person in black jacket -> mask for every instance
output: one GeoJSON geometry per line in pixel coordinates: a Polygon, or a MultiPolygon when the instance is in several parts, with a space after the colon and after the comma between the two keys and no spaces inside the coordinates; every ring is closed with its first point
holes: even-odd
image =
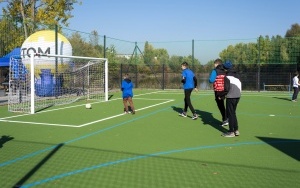
{"type": "Polygon", "coordinates": [[[227,70],[226,75],[224,82],[224,91],[226,91],[217,97],[221,98],[226,96],[226,111],[229,123],[229,128],[228,132],[223,133],[222,136],[227,137],[233,137],[238,136],[240,135],[237,117],[236,112],[237,106],[240,100],[241,95],[242,85],[240,80],[236,72],[232,67],[232,65],[231,61],[227,60],[223,65],[226,70],[227,70]]]}
{"type": "Polygon", "coordinates": [[[217,104],[219,110],[222,116],[222,121],[220,125],[220,126],[224,126],[228,125],[228,119],[226,114],[225,101],[225,97],[219,98],[218,96],[222,95],[223,97],[222,93],[224,92],[224,78],[226,74],[226,72],[223,66],[223,64],[222,60],[218,58],[218,59],[215,60],[214,63],[215,68],[211,71],[209,79],[210,84],[211,83],[213,83],[213,87],[215,96],[215,100],[217,104]]]}

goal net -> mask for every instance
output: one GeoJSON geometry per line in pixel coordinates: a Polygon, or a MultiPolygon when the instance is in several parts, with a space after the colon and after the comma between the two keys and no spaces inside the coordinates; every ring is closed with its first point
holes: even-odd
{"type": "Polygon", "coordinates": [[[26,57],[15,56],[10,58],[10,66],[8,104],[8,110],[12,112],[33,113],[42,110],[51,106],[61,105],[73,103],[79,100],[87,100],[108,101],[108,63],[107,59],[103,58],[73,56],[32,54],[31,57],[26,56],[26,57]]]}

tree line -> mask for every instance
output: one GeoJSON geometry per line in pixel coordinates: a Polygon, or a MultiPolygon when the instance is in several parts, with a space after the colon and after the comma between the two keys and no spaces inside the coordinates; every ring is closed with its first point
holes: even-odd
{"type": "MultiPolygon", "coordinates": [[[[58,31],[64,35],[64,27],[68,27],[68,20],[72,18],[72,11],[76,3],[80,4],[81,2],[77,0],[6,0],[1,2],[6,2],[7,6],[3,8],[3,15],[0,21],[0,28],[2,32],[0,34],[0,55],[2,56],[9,52],[16,47],[20,47],[25,39],[31,34],[39,30],[48,29],[52,30],[58,25],[58,31]]],[[[174,55],[170,56],[167,50],[163,48],[157,49],[152,46],[150,42],[146,41],[142,50],[132,55],[129,59],[124,57],[118,56],[118,52],[116,46],[112,45],[107,47],[100,43],[100,37],[97,31],[93,31],[88,34],[89,40],[86,39],[81,32],[74,32],[67,37],[73,47],[73,55],[84,56],[105,57],[109,60],[111,70],[118,66],[115,65],[122,63],[125,64],[137,64],[143,66],[139,71],[144,72],[155,71],[155,66],[165,64],[168,70],[177,72],[180,65],[184,60],[191,64],[193,69],[197,72],[206,72],[211,69],[213,63],[213,59],[204,64],[191,55],[182,56],[178,55],[174,55]]],[[[264,65],[265,64],[300,64],[300,25],[296,23],[292,25],[287,31],[284,37],[280,36],[259,36],[256,42],[244,43],[240,43],[228,46],[219,53],[220,59],[229,59],[236,64],[241,64],[246,66],[256,64],[264,65]]]]}

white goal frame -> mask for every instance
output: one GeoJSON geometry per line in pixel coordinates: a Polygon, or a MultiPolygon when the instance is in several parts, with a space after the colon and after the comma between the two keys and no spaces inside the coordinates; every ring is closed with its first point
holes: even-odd
{"type": "MultiPolygon", "coordinates": [[[[90,84],[92,85],[94,82],[96,86],[92,86],[98,89],[93,90],[93,96],[101,92],[101,100],[104,101],[108,101],[108,62],[107,58],[84,57],[82,56],[71,56],[48,54],[35,54],[31,53],[29,59],[27,56],[27,68],[26,72],[21,72],[24,70],[18,70],[17,74],[21,74],[26,81],[31,83],[22,83],[25,81],[19,80],[17,85],[22,87],[22,91],[17,92],[13,92],[17,89],[9,86],[9,91],[8,110],[12,112],[20,112],[33,114],[37,112],[36,105],[36,98],[39,98],[36,93],[37,91],[36,84],[37,80],[36,75],[37,73],[35,69],[38,62],[44,60],[39,60],[40,57],[52,59],[51,63],[55,62],[58,63],[58,59],[72,60],[76,59],[84,62],[83,64],[81,63],[80,65],[85,65],[74,71],[80,72],[80,70],[85,68],[85,72],[84,76],[80,77],[89,85],[91,79],[97,80],[90,84]],[[101,66],[101,72],[98,73],[101,74],[101,79],[95,78],[95,73],[90,76],[90,72],[93,65],[97,66],[101,66]],[[22,108],[22,103],[26,103],[22,108]],[[18,100],[14,100],[14,98],[18,98],[18,100]],[[20,102],[17,101],[20,100],[20,102]]],[[[81,97],[87,100],[100,100],[96,97],[90,99],[90,88],[84,88],[84,91],[80,91],[81,97]]],[[[50,97],[44,97],[49,101],[55,101],[54,96],[50,97]]],[[[10,86],[15,85],[14,80],[10,79],[10,86]]],[[[26,61],[21,58],[20,61],[22,65],[26,61]]],[[[64,101],[59,101],[63,104],[69,104],[64,101]]],[[[53,104],[49,106],[57,105],[58,104],[53,104]]],[[[71,74],[74,72],[69,72],[67,73],[71,74]]],[[[57,64],[54,66],[57,68],[57,64]]],[[[99,71],[96,68],[95,71],[99,71]]],[[[9,66],[12,68],[12,65],[9,66]]],[[[51,66],[53,67],[53,63],[51,66]]],[[[20,90],[20,88],[16,88],[20,90]]]]}

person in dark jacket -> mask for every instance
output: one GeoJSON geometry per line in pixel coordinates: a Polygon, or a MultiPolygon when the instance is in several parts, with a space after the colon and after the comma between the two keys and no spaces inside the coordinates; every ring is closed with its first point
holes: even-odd
{"type": "Polygon", "coordinates": [[[229,123],[229,128],[228,132],[222,134],[222,136],[227,137],[233,137],[238,136],[240,135],[237,117],[236,115],[236,111],[241,95],[242,85],[240,80],[236,72],[232,67],[232,65],[231,61],[227,60],[223,65],[226,70],[227,70],[225,79],[224,88],[225,92],[219,95],[218,97],[221,98],[226,96],[226,111],[229,123]]]}
{"type": "Polygon", "coordinates": [[[133,100],[132,101],[133,95],[133,84],[130,79],[128,75],[129,74],[126,74],[123,79],[121,85],[122,95],[124,107],[124,113],[128,114],[129,113],[130,113],[129,109],[128,104],[129,103],[131,110],[132,114],[135,114],[135,110],[133,100]]]}
{"type": "Polygon", "coordinates": [[[220,126],[224,126],[228,125],[228,119],[226,114],[225,101],[225,97],[219,98],[220,95],[225,96],[221,93],[224,93],[224,78],[226,74],[226,72],[223,66],[223,64],[222,60],[218,58],[218,59],[215,60],[214,63],[215,68],[211,71],[209,79],[210,84],[211,83],[213,83],[213,87],[215,96],[215,100],[222,117],[222,121],[220,125],[220,126]]]}

